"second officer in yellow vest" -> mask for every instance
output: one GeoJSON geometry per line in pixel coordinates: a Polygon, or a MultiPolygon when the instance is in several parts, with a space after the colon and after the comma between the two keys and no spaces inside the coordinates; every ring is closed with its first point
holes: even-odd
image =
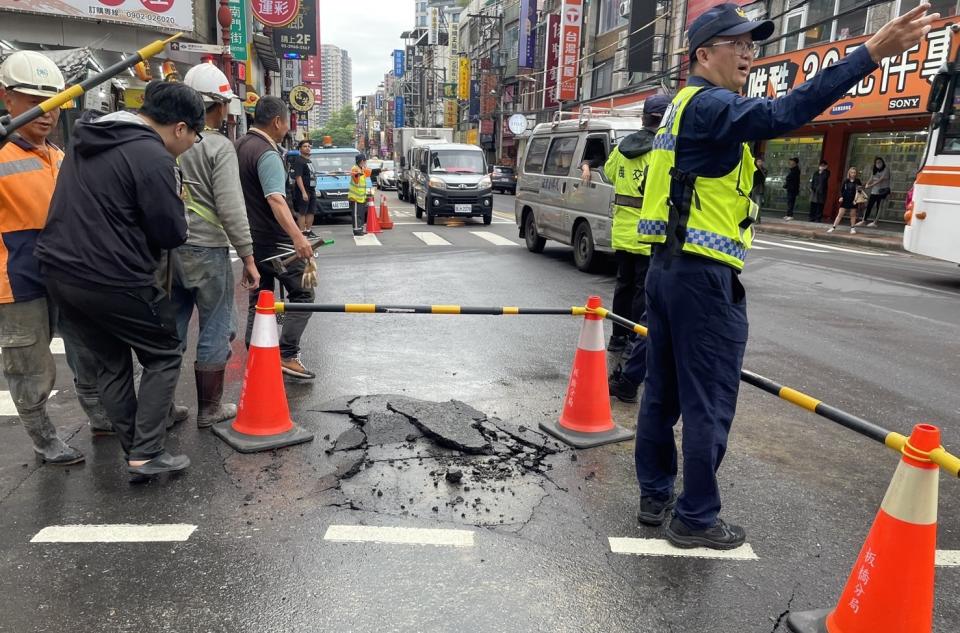
{"type": "Polygon", "coordinates": [[[366,210],[364,206],[366,202],[367,190],[366,163],[366,156],[363,154],[357,154],[355,161],[355,165],[351,170],[351,175],[348,192],[348,199],[352,208],[353,220],[353,233],[358,236],[365,234],[365,216],[366,210]]]}
{"type": "Polygon", "coordinates": [[[879,61],[915,46],[934,17],[922,17],[929,5],[924,4],[887,24],[862,46],[779,99],[747,98],[737,94],[747,81],[757,48],[754,40],[768,39],[775,29],[772,21],[750,21],[736,4],[715,5],[694,20],[687,32],[692,65],[687,86],[676,95],[654,140],[638,231],[642,240],[655,245],[647,280],[648,364],[637,428],[635,459],[641,493],[639,521],[660,526],[675,503],[676,507],[664,534],[675,546],[732,549],[745,542],[745,530],[718,518],[721,505],[716,473],[724,456],[737,401],[740,374],[748,331],[745,291],[738,278],[751,242],[756,209],[749,197],[755,167],[747,142],[778,137],[809,122],[876,68],[879,61]],[[678,462],[673,428],[682,414],[683,493],[673,496],[678,462]]]}

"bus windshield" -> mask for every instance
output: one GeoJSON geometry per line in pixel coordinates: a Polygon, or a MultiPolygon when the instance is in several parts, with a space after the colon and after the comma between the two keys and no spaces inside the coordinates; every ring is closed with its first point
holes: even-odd
{"type": "Polygon", "coordinates": [[[311,160],[315,168],[318,173],[349,173],[355,162],[356,152],[319,152],[311,155],[311,160]]]}
{"type": "Polygon", "coordinates": [[[431,153],[430,173],[473,174],[483,174],[485,170],[483,154],[479,151],[463,151],[452,150],[448,151],[435,151],[431,153]]]}

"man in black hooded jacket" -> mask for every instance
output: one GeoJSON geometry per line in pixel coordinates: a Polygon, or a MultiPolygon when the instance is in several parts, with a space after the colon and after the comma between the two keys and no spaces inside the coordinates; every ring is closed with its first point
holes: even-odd
{"type": "Polygon", "coordinates": [[[201,95],[185,84],[154,82],[146,87],[144,104],[138,115],[120,111],[76,126],[73,143],[64,162],[53,197],[47,222],[35,249],[50,294],[63,314],[63,327],[88,344],[100,363],[99,385],[104,404],[126,454],[130,474],[145,476],[185,469],[191,463],[185,455],[171,455],[165,451],[166,423],[173,399],[182,357],[173,306],[166,294],[154,284],[161,251],[172,249],[186,242],[187,228],[179,174],[175,159],[200,139],[206,118],[201,95]],[[135,393],[131,349],[143,367],[138,400],[135,393]]]}

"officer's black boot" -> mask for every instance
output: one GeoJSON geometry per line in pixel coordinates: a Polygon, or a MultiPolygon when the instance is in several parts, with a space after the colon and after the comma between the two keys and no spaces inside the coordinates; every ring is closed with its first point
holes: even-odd
{"type": "Polygon", "coordinates": [[[711,527],[703,530],[693,530],[686,525],[675,515],[665,530],[665,535],[668,541],[675,546],[681,548],[707,547],[711,549],[724,550],[736,549],[746,541],[746,531],[740,526],[726,524],[721,518],[711,527]]]}
{"type": "Polygon", "coordinates": [[[634,403],[638,402],[638,393],[639,385],[627,379],[622,373],[618,372],[609,378],[609,394],[626,403],[634,403]]]}

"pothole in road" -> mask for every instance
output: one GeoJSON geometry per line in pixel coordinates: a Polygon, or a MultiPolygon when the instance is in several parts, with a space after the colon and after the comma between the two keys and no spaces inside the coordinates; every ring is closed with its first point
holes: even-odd
{"type": "Polygon", "coordinates": [[[374,395],[345,398],[323,404],[313,410],[344,417],[350,426],[335,438],[326,453],[348,457],[352,465],[338,477],[343,506],[369,512],[424,518],[480,526],[509,526],[526,524],[545,495],[552,465],[546,462],[547,457],[567,449],[542,434],[520,425],[489,416],[460,401],[433,402],[392,395],[374,395]]]}

